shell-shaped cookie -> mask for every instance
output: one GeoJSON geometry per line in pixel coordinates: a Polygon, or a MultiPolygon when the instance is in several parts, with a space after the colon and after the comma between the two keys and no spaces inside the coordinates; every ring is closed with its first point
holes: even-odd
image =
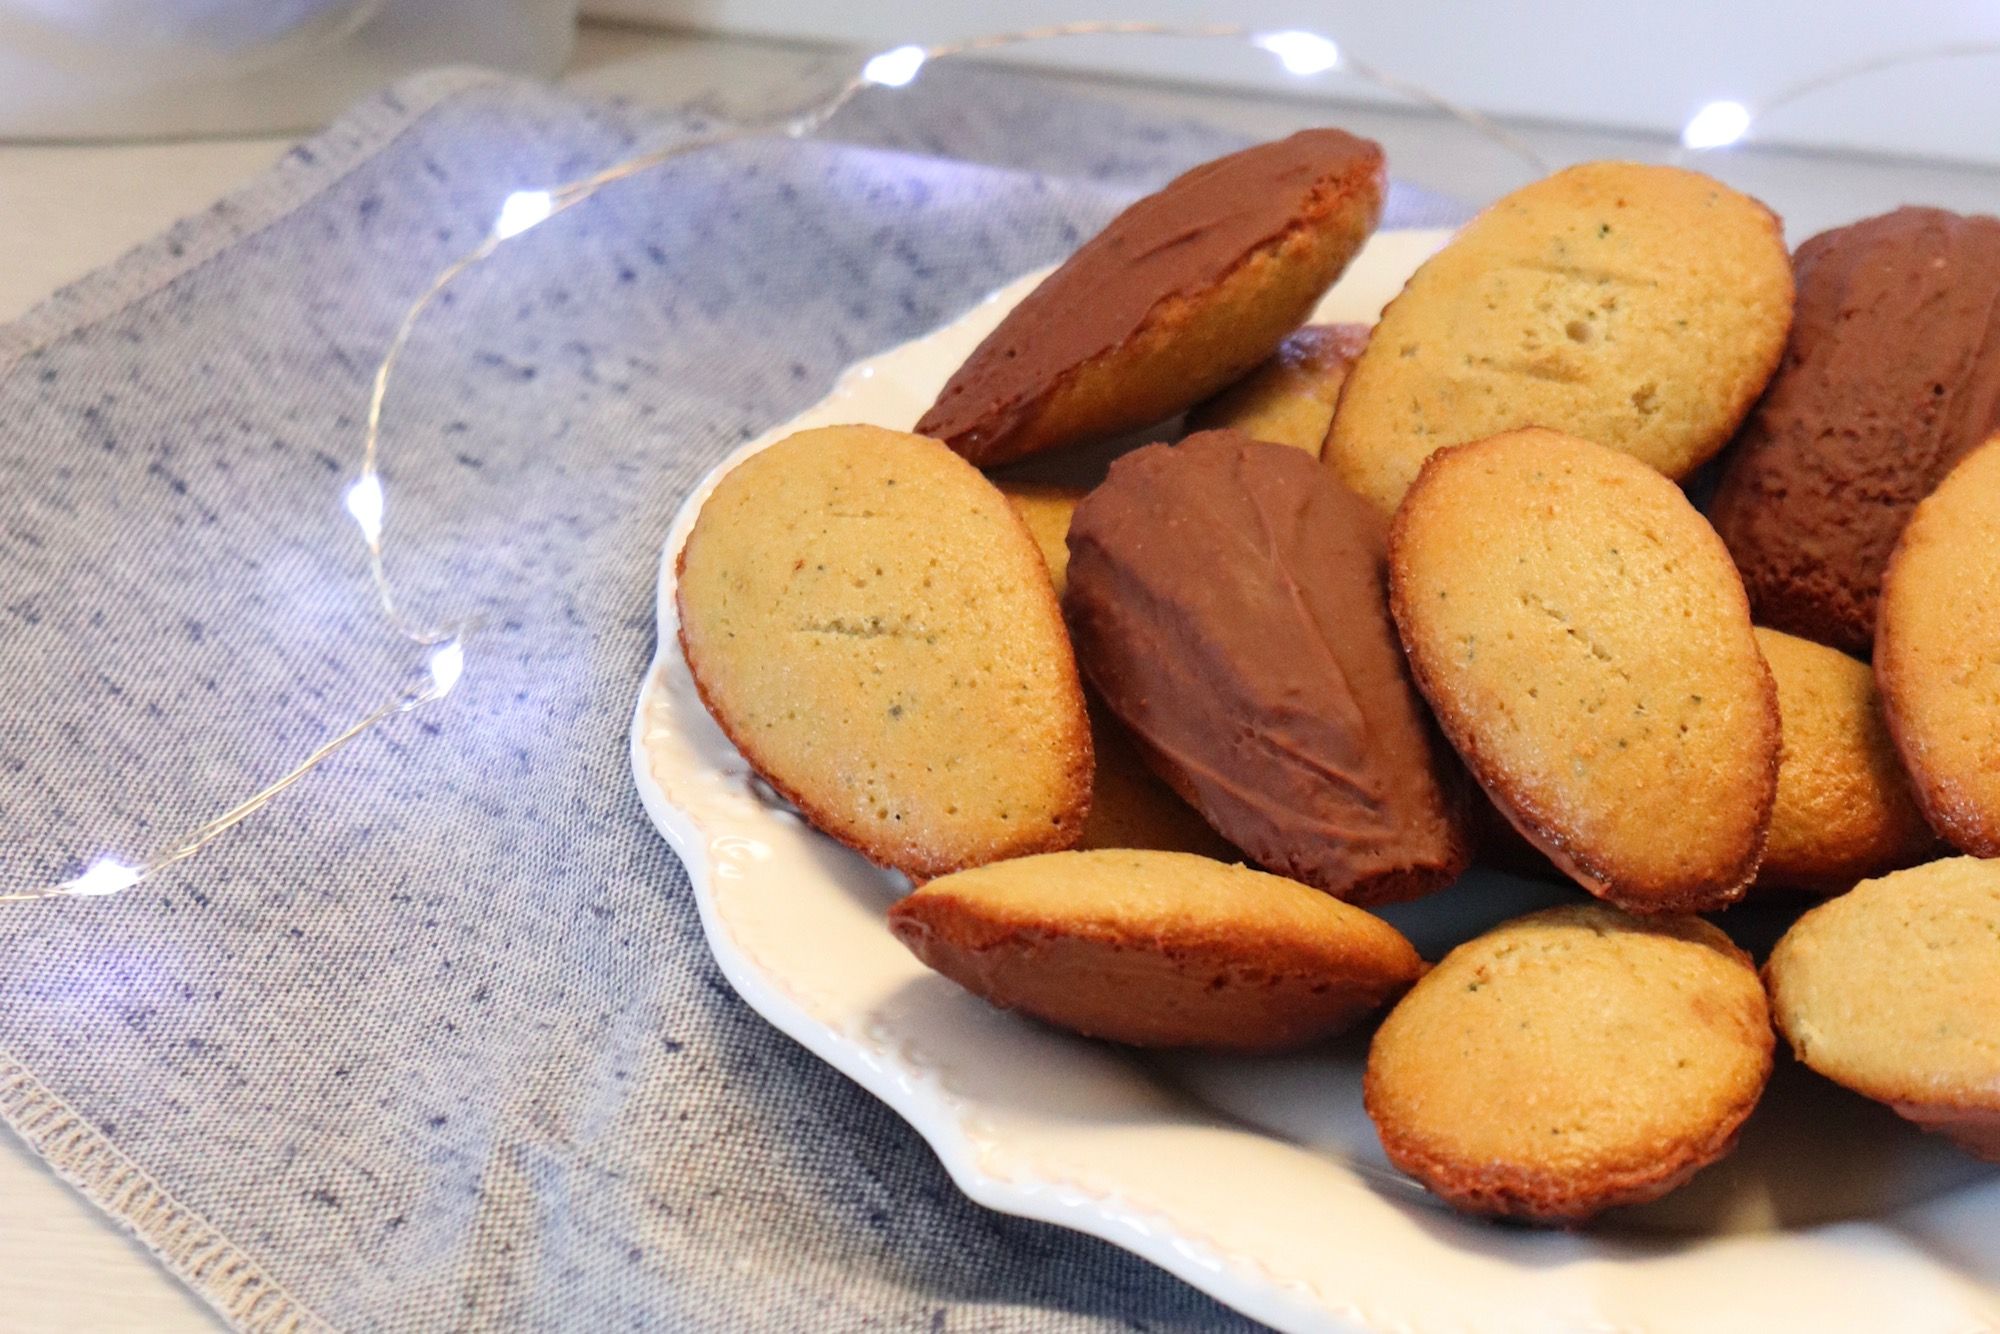
{"type": "Polygon", "coordinates": [[[970,466],[935,441],[864,425],[802,431],[753,456],[725,475],[703,507],[679,559],[678,593],[682,648],[703,701],[751,765],[821,829],[883,864],[921,877],[1073,844],[1086,817],[1092,764],[1089,728],[1075,666],[1041,554],[1005,497],[970,466]]]}
{"type": "Polygon", "coordinates": [[[1372,915],[1287,879],[1186,854],[1127,850],[1059,853],[1004,862],[931,881],[895,905],[889,916],[894,933],[926,964],[992,1003],[1079,1033],[1139,1046],[1263,1050],[1292,1047],[1339,1031],[1397,995],[1419,976],[1424,965],[1402,934],[1372,915]]]}
{"type": "Polygon", "coordinates": [[[1172,416],[1227,385],[1264,360],[1306,316],[1376,227],[1387,183],[1380,146],[1333,129],[1316,128],[1200,165],[1124,211],[1015,307],[954,374],[914,430],[944,441],[974,463],[986,466],[1143,427],[1172,416]]]}
{"type": "Polygon", "coordinates": [[[1066,586],[1068,561],[1067,534],[1074,511],[1086,493],[1082,489],[1049,485],[1002,481],[999,488],[1022,519],[1043,556],[1056,596],[1060,599],[1066,586]]]}
{"type": "Polygon", "coordinates": [[[1968,455],[1915,510],[1894,551],[1883,584],[1875,650],[1875,668],[1891,730],[1926,815],[1937,832],[1961,850],[1980,856],[2000,856],[2000,701],[2000,436],[1968,455]]]}
{"type": "Polygon", "coordinates": [[[1243,854],[1218,833],[1149,766],[1122,722],[1086,687],[1095,760],[1090,812],[1075,847],[1079,849],[1141,849],[1190,853],[1229,862],[1241,862],[1243,854]]]}
{"type": "Polygon", "coordinates": [[[1610,1206],[1656,1199],[1726,1153],[1761,1095],[1771,1069],[1774,1044],[1766,998],[1753,964],[1720,930],[1694,917],[1634,918],[1602,905],[1575,905],[1520,917],[1452,950],[1391,1012],[1373,1038],[1364,1083],[1364,1100],[1390,1161],[1459,1209],[1550,1223],[1576,1223],[1610,1206]]]}
{"type": "Polygon", "coordinates": [[[1815,236],[1800,246],[1794,260],[1798,304],[1785,356],[1765,393],[1728,452],[1708,513],[1741,568],[1758,622],[1858,654],[1868,654],[1875,630],[1881,575],[1909,514],[1957,462],[2000,427],[2000,218],[1959,215],[1933,208],[1905,208],[1815,236]]]}
{"type": "MultiPolygon", "coordinates": [[[[1232,861],[1240,855],[1158,776],[1152,772],[1116,717],[1087,691],[1095,763],[1089,815],[1075,846],[1080,849],[1121,848],[1187,852],[1232,861]]],[[[1058,598],[1066,587],[1069,556],[1066,539],[1071,517],[1084,492],[1066,488],[1003,482],[1000,487],[1026,524],[1042,552],[1058,598]]]]}
{"type": "Polygon", "coordinates": [[[1518,829],[1591,892],[1636,912],[1688,912],[1718,909],[1740,896],[1758,867],[1775,793],[1780,734],[1774,687],[1754,637],[1742,585],[1719,539],[1674,484],[1628,455],[1551,431],[1524,429],[1434,454],[1395,517],[1390,539],[1391,605],[1418,684],[1473,774],[1518,829]]]}
{"type": "Polygon", "coordinates": [[[1081,667],[1098,694],[1132,733],[1155,770],[1254,862],[1355,903],[1413,898],[1451,883],[1470,856],[1462,775],[1410,681],[1386,608],[1384,526],[1379,516],[1302,451],[1218,430],[1126,454],[1080,506],[1072,523],[1066,609],[1081,667]]]}
{"type": "Polygon", "coordinates": [[[1776,683],[1783,751],[1767,844],[1753,892],[1784,889],[1823,893],[1845,891],[1861,879],[1920,862],[1935,851],[1938,842],[1918,807],[1884,719],[1870,666],[1827,646],[1759,626],[1756,639],[1776,683]]]}
{"type": "Polygon", "coordinates": [[[1287,337],[1273,356],[1238,382],[1188,412],[1187,430],[1236,429],[1257,440],[1297,446],[1317,456],[1328,433],[1344,378],[1367,344],[1370,326],[1359,324],[1308,325],[1287,337]]]}
{"type": "Polygon", "coordinates": [[[2000,1162],[2000,862],[1964,857],[1935,862],[1868,881],[1801,916],[1774,948],[1765,970],[1777,1023],[1802,1063],[1856,1092],[1888,1104],[1915,1123],[1946,1134],[1975,1155],[2000,1162]]]}
{"type": "Polygon", "coordinates": [[[1793,305],[1792,272],[1778,221],[1764,206],[1699,173],[1663,166],[1596,161],[1567,169],[1494,202],[1421,267],[1388,308],[1347,381],[1323,456],[1349,485],[1389,513],[1433,450],[1536,424],[1622,450],[1674,479],[1686,475],[1725,445],[1782,356],[1793,305]]]}

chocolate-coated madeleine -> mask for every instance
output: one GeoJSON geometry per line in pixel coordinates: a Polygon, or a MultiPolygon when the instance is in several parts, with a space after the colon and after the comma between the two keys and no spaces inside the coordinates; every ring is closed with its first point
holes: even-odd
{"type": "Polygon", "coordinates": [[[1466,866],[1470,846],[1458,769],[1411,682],[1386,609],[1384,520],[1304,451],[1218,430],[1127,454],[1078,508],[1069,531],[1070,561],[1064,605],[1083,672],[1170,784],[1255,863],[1357,903],[1412,898],[1450,883],[1466,866]]]}
{"type": "Polygon", "coordinates": [[[2000,427],[2000,218],[1962,216],[1931,208],[1906,208],[1813,237],[1794,256],[1798,298],[1789,344],[1776,375],[1728,456],[1709,515],[1741,570],[1757,622],[1866,657],[1873,639],[1882,574],[1912,510],[1964,456],[2000,427]]]}
{"type": "Polygon", "coordinates": [[[1314,129],[1204,163],[1128,208],[1021,301],[954,374],[914,430],[945,442],[975,465],[986,466],[1143,427],[1177,414],[1239,378],[1268,357],[1303,320],[1376,226],[1387,185],[1380,146],[1335,129],[1314,129]]]}

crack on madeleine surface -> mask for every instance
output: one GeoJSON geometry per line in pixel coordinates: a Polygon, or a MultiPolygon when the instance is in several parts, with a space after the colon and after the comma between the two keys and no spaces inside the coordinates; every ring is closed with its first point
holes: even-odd
{"type": "Polygon", "coordinates": [[[1769,209],[1694,172],[1630,163],[1580,163],[1490,205],[1427,262],[1384,311],[1375,336],[1348,376],[1323,455],[1356,490],[1390,515],[1433,450],[1531,425],[1559,429],[1629,453],[1671,477],[1684,477],[1726,445],[1780,360],[1793,309],[1792,271],[1779,228],[1769,209]]]}

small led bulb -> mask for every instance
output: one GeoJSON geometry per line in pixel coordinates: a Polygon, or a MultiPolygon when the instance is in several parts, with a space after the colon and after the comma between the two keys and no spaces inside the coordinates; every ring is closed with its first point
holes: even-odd
{"type": "Polygon", "coordinates": [[[363,531],[365,539],[372,545],[378,541],[382,530],[384,507],[384,495],[379,475],[371,471],[366,473],[349,488],[345,496],[345,507],[363,531]]]}
{"type": "Polygon", "coordinates": [[[463,674],[464,660],[462,645],[458,639],[452,639],[439,646],[432,654],[428,663],[428,670],[432,680],[435,696],[440,698],[450,693],[463,674]]]}
{"type": "Polygon", "coordinates": [[[1311,76],[1333,69],[1340,63],[1339,49],[1335,42],[1319,34],[1300,30],[1284,30],[1257,34],[1251,38],[1253,44],[1275,55],[1289,73],[1300,76],[1311,76]]]}
{"type": "Polygon", "coordinates": [[[79,875],[60,886],[67,893],[79,896],[101,896],[119,892],[137,883],[142,876],[139,870],[109,857],[99,859],[79,875]]]}
{"type": "Polygon", "coordinates": [[[552,216],[554,202],[552,194],[544,189],[512,192],[505,200],[493,228],[493,234],[500,239],[509,239],[535,226],[552,216]]]}
{"type": "Polygon", "coordinates": [[[904,45],[880,53],[869,59],[863,68],[862,77],[868,83],[888,87],[900,87],[908,84],[917,74],[927,59],[927,51],[918,45],[904,45]]]}
{"type": "Polygon", "coordinates": [[[1712,102],[1704,106],[1688,121],[1681,135],[1683,145],[1688,149],[1699,150],[1726,147],[1741,140],[1750,128],[1752,118],[1748,108],[1739,102],[1725,100],[1712,102]]]}

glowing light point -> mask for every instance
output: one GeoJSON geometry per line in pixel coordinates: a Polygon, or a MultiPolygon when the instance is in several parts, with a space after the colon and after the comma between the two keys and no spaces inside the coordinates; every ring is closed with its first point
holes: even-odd
{"type": "Polygon", "coordinates": [[[862,77],[868,83],[888,87],[900,87],[910,83],[928,58],[925,48],[915,45],[904,45],[875,55],[863,66],[862,77]]]}
{"type": "Polygon", "coordinates": [[[1682,144],[1689,149],[1698,150],[1725,147],[1742,139],[1749,129],[1752,118],[1748,108],[1737,101],[1714,101],[1704,106],[1689,120],[1682,133],[1682,144]]]}
{"type": "Polygon", "coordinates": [[[1300,76],[1316,75],[1335,68],[1340,62],[1339,47],[1331,39],[1315,33],[1299,30],[1284,30],[1257,34],[1251,38],[1253,44],[1275,55],[1289,73],[1300,76]]]}
{"type": "Polygon", "coordinates": [[[139,881],[142,873],[137,869],[108,857],[101,858],[79,875],[60,886],[67,893],[79,896],[98,896],[116,893],[131,887],[139,881]]]}
{"type": "Polygon", "coordinates": [[[371,472],[365,474],[349,488],[345,496],[345,507],[361,528],[367,541],[373,546],[379,539],[382,528],[384,509],[384,494],[378,474],[371,472]]]}
{"type": "Polygon", "coordinates": [[[453,639],[439,646],[429,658],[428,668],[433,684],[434,696],[440,698],[450,693],[462,676],[464,665],[463,649],[459,640],[453,639]]]}
{"type": "Polygon", "coordinates": [[[494,236],[504,240],[517,235],[545,221],[553,212],[553,196],[546,190],[512,192],[505,200],[493,227],[494,236]]]}

